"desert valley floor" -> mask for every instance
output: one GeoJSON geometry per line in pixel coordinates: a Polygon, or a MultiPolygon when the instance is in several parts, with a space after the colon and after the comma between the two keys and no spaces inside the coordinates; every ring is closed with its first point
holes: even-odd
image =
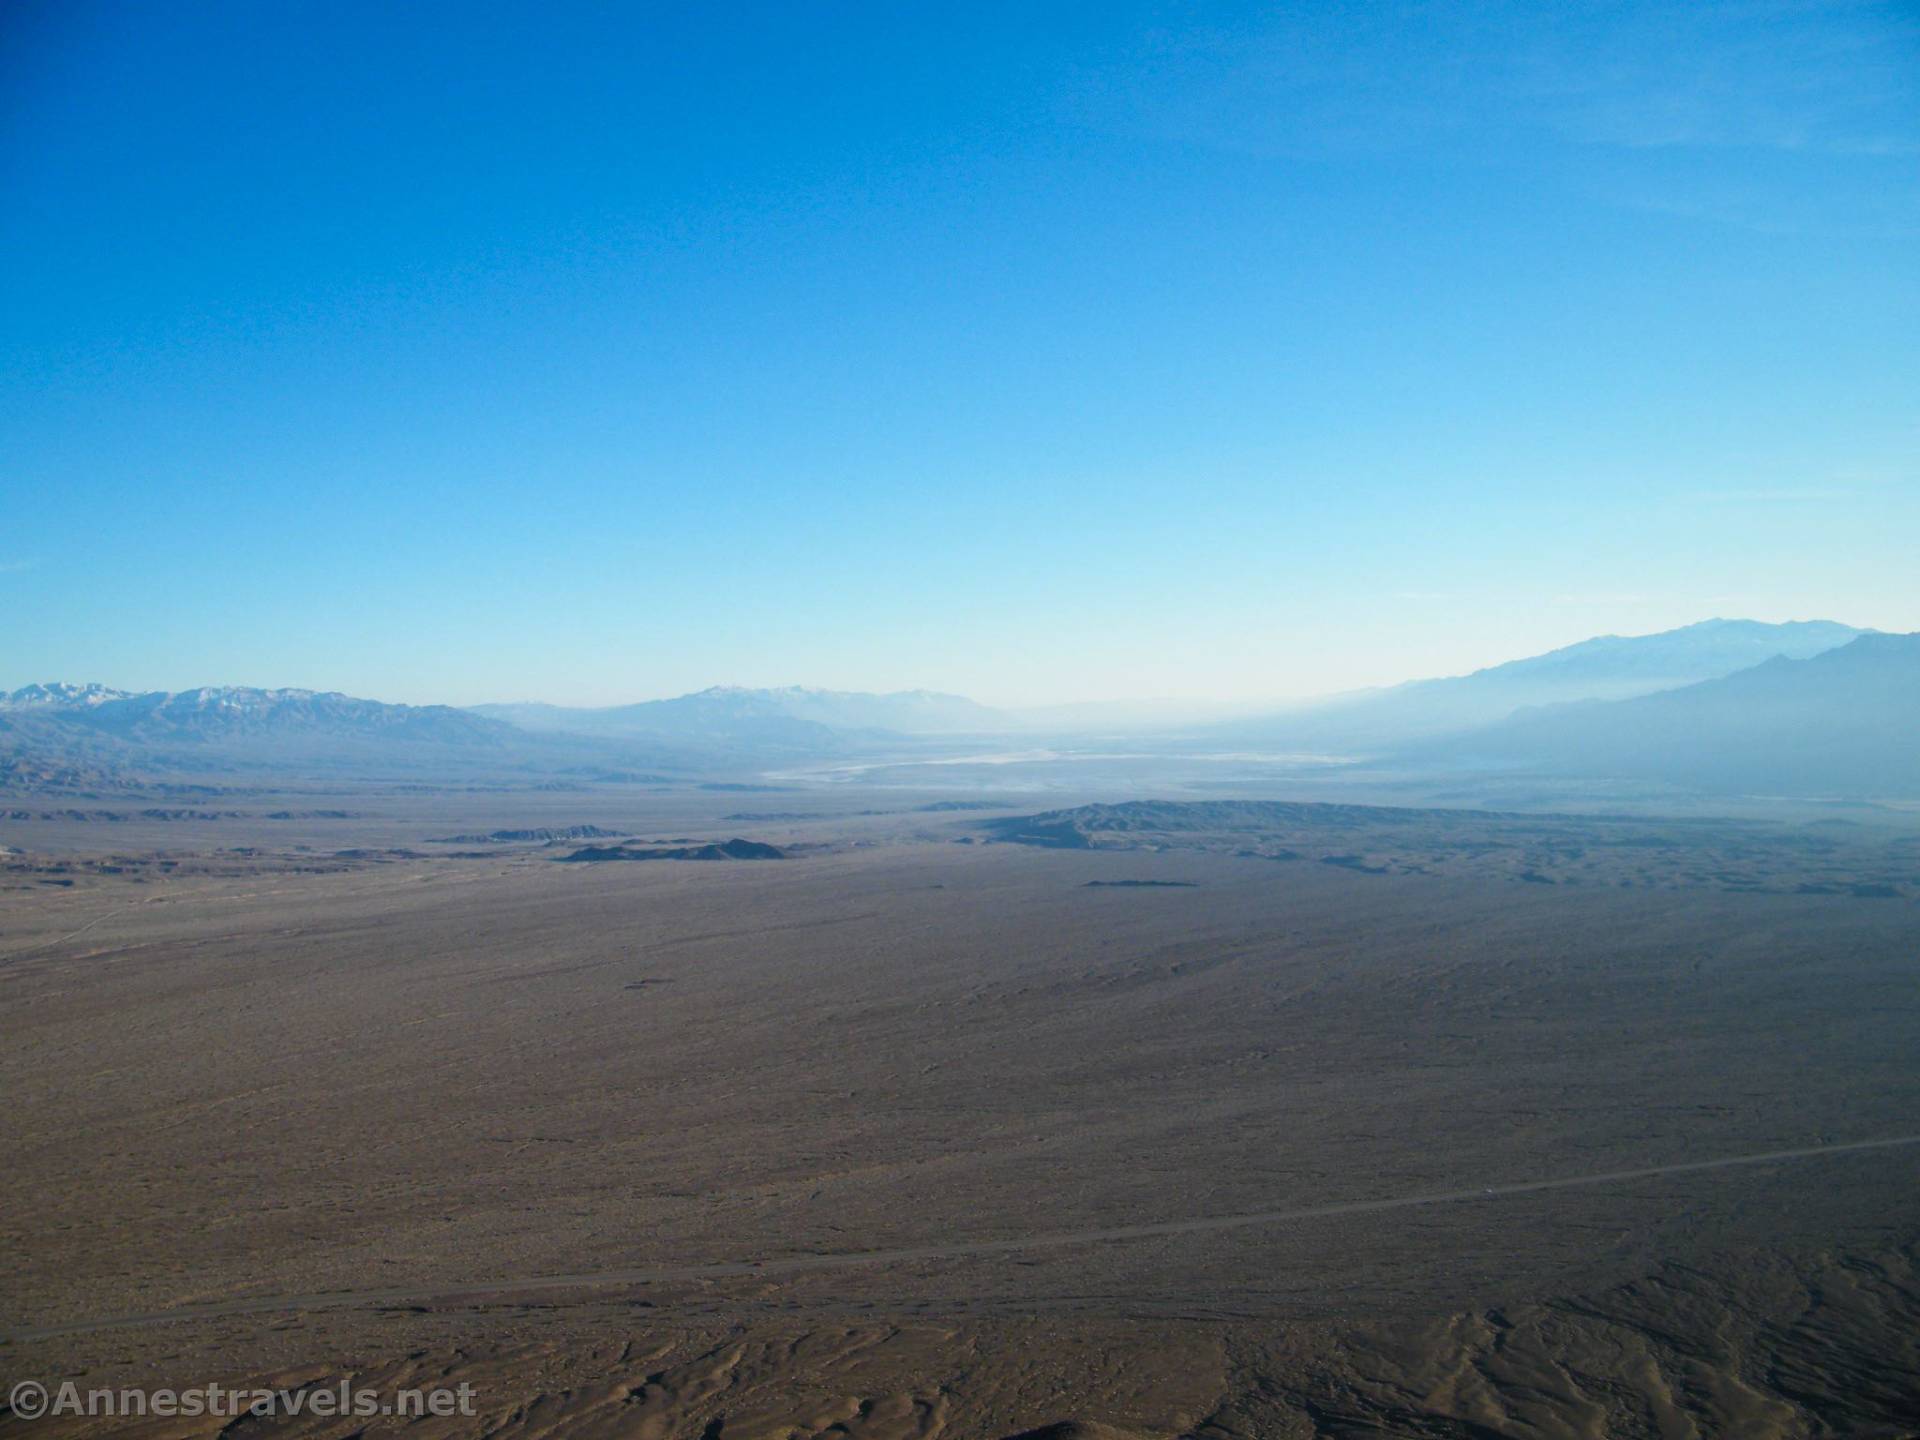
{"type": "MultiPolygon", "coordinates": [[[[1920,922],[1911,830],[1614,833],[1576,820],[1506,838],[1442,816],[1279,816],[1029,822],[1031,799],[958,807],[900,791],[647,793],[612,786],[578,794],[357,792],[17,809],[0,827],[0,1332],[0,1380],[472,1382],[480,1414],[411,1425],[412,1433],[686,1437],[1133,1436],[1910,1436],[1920,1432],[1920,922]],[[738,836],[783,858],[740,858],[708,848],[738,836]],[[1710,855],[1699,867],[1645,859],[1665,846],[1710,855]]],[[[0,1413],[0,1434],[249,1435],[256,1421],[30,1422],[0,1413]]],[[[274,1432],[349,1435],[365,1422],[304,1419],[274,1432]]]]}

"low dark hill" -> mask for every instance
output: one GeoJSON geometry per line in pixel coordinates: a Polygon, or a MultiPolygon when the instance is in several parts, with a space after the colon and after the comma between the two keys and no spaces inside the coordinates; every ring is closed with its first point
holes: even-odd
{"type": "Polygon", "coordinates": [[[621,846],[587,846],[557,858],[562,862],[578,863],[669,860],[706,861],[775,860],[787,858],[786,852],[773,845],[735,837],[726,841],[693,846],[665,847],[621,846]]]}
{"type": "Polygon", "coordinates": [[[608,830],[592,824],[579,824],[570,826],[496,830],[480,834],[464,834],[431,838],[429,844],[497,845],[530,844],[616,838],[623,832],[608,830]]]}
{"type": "Polygon", "coordinates": [[[1332,830],[1379,825],[1398,825],[1468,814],[1483,818],[1479,813],[1310,802],[1220,801],[1189,802],[1145,800],[1110,804],[1095,804],[981,822],[980,828],[997,840],[1051,848],[1096,849],[1102,837],[1260,833],[1307,827],[1332,830]]]}
{"type": "Polygon", "coordinates": [[[1728,793],[1908,798],[1920,796],[1920,635],[1866,634],[1837,649],[1803,660],[1777,658],[1721,679],[1623,701],[1529,711],[1478,733],[1403,751],[1401,759],[1418,764],[1442,763],[1559,776],[1657,780],[1688,789],[1728,793]]]}

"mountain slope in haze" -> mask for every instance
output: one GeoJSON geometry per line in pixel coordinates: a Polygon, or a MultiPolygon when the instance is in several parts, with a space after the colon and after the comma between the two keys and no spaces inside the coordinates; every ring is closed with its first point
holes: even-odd
{"type": "Polygon", "coordinates": [[[966,700],[924,692],[877,696],[811,691],[711,690],[673,700],[599,711],[572,711],[543,706],[454,707],[393,705],[325,691],[228,687],[135,693],[98,685],[46,683],[0,694],[0,784],[15,788],[68,788],[132,782],[141,775],[211,773],[238,769],[350,771],[364,776],[429,771],[442,777],[533,772],[552,776],[731,771],[773,761],[839,756],[858,746],[900,745],[909,729],[926,732],[993,713],[966,700]],[[884,719],[900,729],[873,728],[884,719]]]}
{"type": "Polygon", "coordinates": [[[818,690],[795,686],[773,689],[717,687],[675,698],[614,707],[574,708],[537,704],[503,704],[475,706],[473,713],[535,730],[610,736],[666,737],[697,742],[756,742],[798,748],[839,749],[839,734],[878,732],[912,735],[1003,731],[1009,727],[1005,716],[964,697],[922,690],[880,694],[818,690]]]}
{"type": "Polygon", "coordinates": [[[1604,701],[1530,710],[1479,732],[1412,748],[1400,757],[1418,764],[1438,762],[1560,776],[1656,780],[1691,789],[1754,794],[1840,795],[1887,798],[1920,796],[1920,634],[1869,634],[1805,660],[1780,657],[1718,679],[1622,701],[1604,701]]]}
{"type": "Polygon", "coordinates": [[[96,705],[132,698],[134,693],[94,683],[76,684],[65,682],[47,682],[27,685],[11,692],[0,692],[0,709],[51,710],[62,708],[89,708],[96,705]]]}
{"type": "Polygon", "coordinates": [[[788,713],[838,729],[883,730],[906,734],[934,734],[999,732],[1009,727],[1005,715],[963,696],[921,689],[886,693],[846,692],[788,687],[769,692],[788,713]]]}
{"type": "Polygon", "coordinates": [[[1349,753],[1389,749],[1422,739],[1478,729],[1499,722],[1525,708],[1594,700],[1618,700],[1677,688],[1729,675],[1778,656],[1801,660],[1827,652],[1869,632],[1823,620],[1777,624],[1737,619],[1716,619],[1646,636],[1605,636],[1456,677],[1424,680],[1330,701],[1304,709],[1221,726],[1215,735],[1240,742],[1349,753]]]}
{"type": "Polygon", "coordinates": [[[1162,698],[1074,702],[1027,707],[1000,712],[1011,725],[1029,733],[1073,736],[1139,734],[1188,730],[1271,714],[1271,702],[1230,701],[1162,698]]]}
{"type": "Polygon", "coordinates": [[[351,697],[335,692],[245,687],[205,687],[179,692],[125,693],[97,686],[30,686],[6,696],[5,707],[124,740],[149,743],[205,743],[242,738],[307,737],[417,741],[441,744],[498,745],[512,737],[509,727],[452,707],[395,705],[351,697]]]}
{"type": "Polygon", "coordinates": [[[208,687],[185,691],[134,693],[103,686],[49,683],[0,694],[0,781],[15,785],[79,783],[150,771],[222,770],[236,767],[338,764],[462,767],[495,761],[525,739],[509,726],[447,706],[390,705],[331,692],[243,687],[208,687]]]}
{"type": "Polygon", "coordinates": [[[1461,678],[1483,685],[1577,687],[1588,692],[1577,699],[1622,699],[1634,694],[1674,688],[1733,673],[1779,656],[1801,660],[1837,648],[1866,632],[1855,627],[1824,620],[1772,623],[1735,619],[1711,619],[1674,630],[1643,636],[1602,636],[1532,657],[1493,666],[1461,678]]]}

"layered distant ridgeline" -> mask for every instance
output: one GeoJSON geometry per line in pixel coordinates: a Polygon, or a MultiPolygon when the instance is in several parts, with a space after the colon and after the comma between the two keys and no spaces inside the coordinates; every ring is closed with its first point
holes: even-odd
{"type": "Polygon", "coordinates": [[[44,722],[123,740],[209,742],[235,738],[277,735],[379,737],[456,744],[498,744],[511,736],[510,727],[453,707],[385,704],[332,692],[231,686],[134,693],[98,685],[37,684],[9,693],[0,700],[5,719],[18,723],[44,722]]]}
{"type": "Polygon", "coordinates": [[[1601,638],[1460,677],[1423,681],[1217,729],[1214,739],[1362,759],[1405,773],[1569,782],[1631,782],[1689,794],[1920,799],[1920,635],[1881,634],[1821,620],[1774,625],[1742,620],[1715,620],[1651,636],[1601,638]]]}
{"type": "Polygon", "coordinates": [[[736,741],[799,748],[838,748],[838,735],[882,732],[909,735],[997,733],[1013,728],[1008,716],[961,696],[921,690],[888,693],[844,692],[794,687],[762,689],[722,686],[675,698],[612,707],[578,708],[532,703],[475,706],[477,714],[533,730],[607,736],[736,741]]]}
{"type": "Polygon", "coordinates": [[[110,781],[137,772],[213,772],[241,766],[410,767],[424,762],[470,766],[496,757],[519,738],[511,727],[452,707],[391,705],[330,692],[242,687],[208,687],[178,692],[131,693],[102,685],[34,684],[0,696],[0,784],[57,786],[110,781]]]}
{"type": "Polygon", "coordinates": [[[731,773],[787,759],[838,756],[948,731],[990,727],[996,713],[962,698],[920,691],[881,695],[805,690],[715,689],[680,698],[598,710],[527,704],[463,708],[388,704],[329,692],[231,687],[133,693],[98,684],[33,684],[0,696],[0,783],[19,788],[72,788],[125,782],[140,774],[211,773],[238,768],[347,770],[372,775],[430,770],[447,775],[515,771],[593,779],[659,779],[658,771],[682,774],[731,773]]]}
{"type": "Polygon", "coordinates": [[[1421,739],[1471,730],[1503,721],[1524,708],[1583,701],[1619,700],[1716,679],[1779,657],[1802,660],[1844,645],[1866,631],[1825,620],[1774,624],[1738,619],[1714,619],[1670,631],[1635,637],[1605,636],[1460,676],[1416,681],[1375,692],[1339,697],[1289,712],[1238,721],[1217,728],[1216,735],[1242,743],[1346,754],[1382,752],[1421,739]]]}
{"type": "MultiPolygon", "coordinates": [[[[1290,757],[1309,754],[1421,781],[1501,786],[1516,778],[1584,789],[1627,781],[1645,793],[1900,799],[1920,798],[1920,637],[1882,634],[1822,620],[1780,625],[1717,619],[1654,636],[1604,637],[1460,677],[1422,681],[1229,725],[1133,732],[1127,748],[1141,759],[1247,751],[1260,776],[1285,777],[1290,757]]],[[[536,783],[703,777],[734,784],[794,761],[946,762],[993,740],[1032,746],[1028,720],[949,693],[722,688],[619,707],[391,705],[330,692],[232,687],[135,694],[98,685],[48,683],[0,695],[0,786],[68,791],[150,775],[272,768],[376,776],[430,771],[443,778],[514,772],[536,783]]],[[[1098,749],[1097,735],[1050,738],[1062,751],[1098,749]]],[[[935,787],[951,783],[950,774],[925,765],[917,775],[935,787]]],[[[1338,784],[1339,766],[1318,772],[1338,784]]]]}
{"type": "Polygon", "coordinates": [[[1920,635],[1868,634],[1808,659],[1776,658],[1724,677],[1619,702],[1558,706],[1522,712],[1498,726],[1407,751],[1410,763],[1458,765],[1574,778],[1599,777],[1654,780],[1685,788],[1762,795],[1770,794],[1920,797],[1920,635]]]}

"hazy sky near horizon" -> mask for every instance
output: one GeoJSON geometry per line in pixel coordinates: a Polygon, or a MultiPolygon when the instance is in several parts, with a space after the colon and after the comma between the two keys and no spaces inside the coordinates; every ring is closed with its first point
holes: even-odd
{"type": "Polygon", "coordinates": [[[98,5],[76,0],[0,10],[0,682],[61,678],[165,689],[205,683],[303,684],[394,700],[616,702],[728,683],[954,689],[997,704],[1128,696],[1281,698],[1467,669],[1605,632],[1647,632],[1719,614],[1920,628],[1920,11],[1908,3],[1089,5],[98,5]]]}

